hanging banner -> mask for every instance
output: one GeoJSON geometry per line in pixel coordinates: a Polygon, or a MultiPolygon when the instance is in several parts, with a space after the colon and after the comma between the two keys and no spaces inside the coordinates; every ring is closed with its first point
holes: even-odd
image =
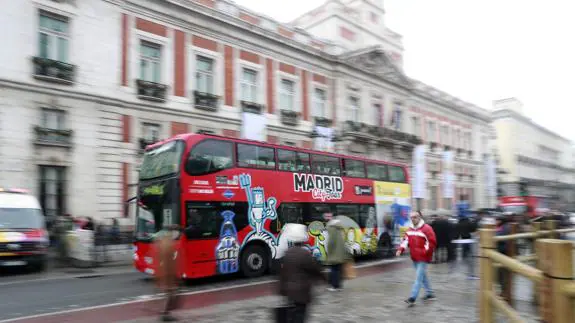
{"type": "Polygon", "coordinates": [[[487,196],[493,198],[493,197],[497,197],[497,182],[496,165],[494,160],[492,156],[489,156],[486,162],[486,182],[487,196]]]}
{"type": "Polygon", "coordinates": [[[454,164],[454,156],[453,151],[444,151],[443,154],[443,159],[442,163],[443,169],[443,198],[449,198],[454,199],[454,170],[453,172],[454,164]]]}
{"type": "Polygon", "coordinates": [[[420,199],[426,199],[426,158],[425,160],[426,146],[424,145],[418,145],[415,149],[413,155],[413,168],[411,177],[412,181],[411,185],[412,185],[413,198],[420,199]]]}
{"type": "Polygon", "coordinates": [[[315,130],[318,135],[318,137],[314,138],[314,149],[324,151],[328,151],[332,152],[333,150],[333,141],[332,143],[333,135],[333,130],[332,128],[316,126],[315,130]]]}
{"type": "Polygon", "coordinates": [[[246,139],[262,141],[266,141],[266,118],[264,114],[259,114],[244,112],[242,115],[242,138],[246,139]]]}

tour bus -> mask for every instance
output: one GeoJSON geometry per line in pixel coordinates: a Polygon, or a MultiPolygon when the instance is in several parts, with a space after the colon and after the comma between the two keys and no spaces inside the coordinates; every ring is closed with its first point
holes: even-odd
{"type": "Polygon", "coordinates": [[[157,233],[167,224],[175,224],[183,228],[176,243],[179,275],[185,279],[240,272],[249,277],[264,275],[283,254],[290,243],[281,237],[282,226],[287,223],[302,223],[307,225],[310,238],[307,247],[314,256],[321,260],[326,256],[327,236],[326,222],[333,218],[340,219],[346,228],[347,248],[357,256],[387,252],[392,254],[394,232],[403,231],[407,225],[411,194],[407,169],[402,165],[262,142],[203,134],[183,134],[146,147],[139,175],[134,253],[134,266],[141,272],[153,275],[157,271],[153,240],[157,233]]]}

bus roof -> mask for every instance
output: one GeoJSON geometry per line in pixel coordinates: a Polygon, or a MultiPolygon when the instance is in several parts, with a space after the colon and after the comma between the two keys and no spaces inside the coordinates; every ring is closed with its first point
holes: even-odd
{"type": "Polygon", "coordinates": [[[180,134],[164,140],[157,142],[146,147],[146,151],[154,149],[169,142],[177,140],[182,140],[187,141],[192,138],[197,138],[200,140],[204,138],[209,138],[222,139],[236,142],[262,145],[280,149],[295,150],[305,152],[312,154],[318,154],[342,158],[351,158],[368,162],[383,163],[394,166],[407,167],[405,164],[380,160],[376,160],[363,157],[353,156],[333,153],[298,147],[284,145],[272,144],[267,142],[247,139],[242,139],[211,134],[189,133],[184,134],[180,134]]]}

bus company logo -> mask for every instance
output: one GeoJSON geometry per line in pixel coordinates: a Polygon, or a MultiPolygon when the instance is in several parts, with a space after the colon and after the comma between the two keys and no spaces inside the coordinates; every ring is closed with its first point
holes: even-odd
{"type": "Polygon", "coordinates": [[[371,196],[373,193],[373,188],[370,186],[356,186],[354,187],[355,191],[355,195],[360,196],[371,196]]]}
{"type": "Polygon", "coordinates": [[[229,199],[233,198],[235,195],[235,193],[230,190],[225,190],[227,191],[224,191],[222,195],[226,198],[229,199]]]}
{"type": "Polygon", "coordinates": [[[341,199],[344,189],[343,181],[341,177],[307,174],[302,174],[294,173],[294,192],[312,192],[312,199],[318,199],[322,201],[341,199]]]}

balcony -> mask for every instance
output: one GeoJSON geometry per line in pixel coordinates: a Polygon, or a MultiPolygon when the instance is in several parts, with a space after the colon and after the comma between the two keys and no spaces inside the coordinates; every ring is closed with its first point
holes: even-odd
{"type": "Polygon", "coordinates": [[[262,114],[264,111],[265,106],[261,104],[256,103],[242,100],[241,103],[241,107],[243,112],[246,112],[258,114],[262,114]]]}
{"type": "Polygon", "coordinates": [[[300,113],[295,111],[282,109],[281,111],[280,109],[280,120],[282,124],[292,126],[297,126],[299,123],[299,119],[300,113]]]}
{"type": "Polygon", "coordinates": [[[32,61],[34,66],[33,77],[38,80],[67,85],[71,85],[74,84],[75,75],[76,71],[76,66],[74,65],[51,59],[38,57],[33,57],[32,61]]]}
{"type": "Polygon", "coordinates": [[[197,109],[205,110],[206,111],[213,112],[217,111],[218,108],[219,96],[210,93],[197,91],[194,91],[194,104],[197,109]]]}
{"type": "Polygon", "coordinates": [[[330,119],[322,117],[315,117],[314,120],[315,126],[322,127],[331,127],[333,121],[330,119]]]}
{"type": "Polygon", "coordinates": [[[61,147],[68,148],[72,146],[72,138],[73,132],[72,130],[52,129],[39,126],[35,126],[34,129],[36,135],[35,140],[35,144],[45,146],[61,147]]]}
{"type": "Polygon", "coordinates": [[[167,85],[148,81],[138,79],[136,80],[137,90],[138,97],[143,100],[153,101],[158,102],[166,102],[167,85]]]}
{"type": "Polygon", "coordinates": [[[143,152],[148,145],[151,145],[159,141],[158,139],[154,138],[151,139],[147,138],[140,138],[139,141],[140,150],[143,152]]]}

